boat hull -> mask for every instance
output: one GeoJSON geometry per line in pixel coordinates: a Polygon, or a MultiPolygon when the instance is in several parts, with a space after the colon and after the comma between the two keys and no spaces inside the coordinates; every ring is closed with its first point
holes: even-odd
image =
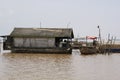
{"type": "Polygon", "coordinates": [[[98,50],[94,47],[81,47],[80,50],[81,54],[96,54],[98,50]]]}

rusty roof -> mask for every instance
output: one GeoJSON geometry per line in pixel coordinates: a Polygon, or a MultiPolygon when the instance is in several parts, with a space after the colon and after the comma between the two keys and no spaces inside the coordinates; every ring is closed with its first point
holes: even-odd
{"type": "Polygon", "coordinates": [[[14,28],[14,29],[10,35],[12,37],[46,37],[51,38],[56,37],[60,37],[73,38],[74,37],[73,33],[73,29],[71,28],[14,28]]]}

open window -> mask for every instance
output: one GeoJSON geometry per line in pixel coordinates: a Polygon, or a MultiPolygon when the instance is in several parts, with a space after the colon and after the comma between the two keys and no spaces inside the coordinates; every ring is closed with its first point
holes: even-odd
{"type": "Polygon", "coordinates": [[[3,49],[6,50],[11,50],[13,40],[12,39],[10,36],[4,36],[3,39],[3,49]]]}

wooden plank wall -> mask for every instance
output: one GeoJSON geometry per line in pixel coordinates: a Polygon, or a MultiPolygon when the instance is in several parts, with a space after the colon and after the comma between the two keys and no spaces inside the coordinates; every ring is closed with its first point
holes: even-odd
{"type": "Polygon", "coordinates": [[[37,48],[41,47],[45,48],[43,47],[55,47],[55,39],[53,38],[14,38],[14,46],[17,47],[28,47],[32,48],[37,47],[37,48]]]}

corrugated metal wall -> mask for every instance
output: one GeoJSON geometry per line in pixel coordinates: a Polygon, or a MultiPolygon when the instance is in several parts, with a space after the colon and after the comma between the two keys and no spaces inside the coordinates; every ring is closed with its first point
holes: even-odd
{"type": "Polygon", "coordinates": [[[55,39],[53,38],[14,38],[14,46],[17,47],[28,47],[33,48],[36,47],[34,48],[47,47],[55,47],[55,39]]]}

